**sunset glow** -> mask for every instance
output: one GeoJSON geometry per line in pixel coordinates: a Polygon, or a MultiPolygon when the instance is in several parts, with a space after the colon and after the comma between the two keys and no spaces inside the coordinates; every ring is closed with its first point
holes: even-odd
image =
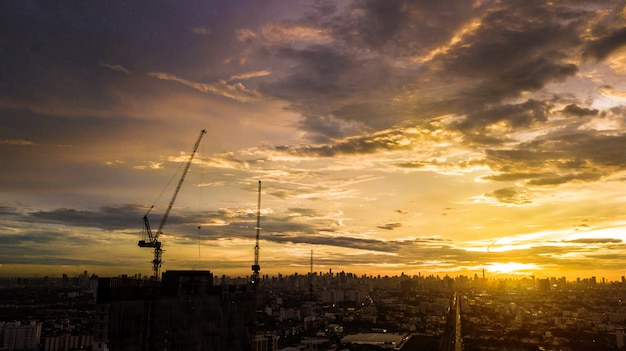
{"type": "Polygon", "coordinates": [[[371,275],[470,275],[474,274],[585,277],[593,275],[619,280],[626,262],[626,31],[623,1],[607,1],[588,6],[576,1],[454,1],[450,3],[399,1],[267,1],[177,3],[142,1],[91,4],[10,2],[2,13],[0,103],[0,190],[0,276],[93,273],[104,275],[151,273],[152,252],[138,246],[145,212],[154,204],[148,220],[158,226],[199,130],[207,129],[160,238],[163,245],[163,269],[209,269],[217,275],[249,276],[254,249],[257,184],[262,181],[260,252],[261,274],[308,273],[312,249],[315,272],[340,271],[371,275]]]}

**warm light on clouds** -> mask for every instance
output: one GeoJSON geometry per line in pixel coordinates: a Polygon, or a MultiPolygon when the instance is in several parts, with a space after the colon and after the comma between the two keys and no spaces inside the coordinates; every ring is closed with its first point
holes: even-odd
{"type": "Polygon", "coordinates": [[[193,82],[167,73],[159,72],[149,72],[148,75],[157,79],[174,81],[200,91],[230,98],[238,101],[245,102],[258,97],[258,93],[247,89],[242,83],[228,84],[225,80],[220,80],[217,82],[208,84],[193,82]]]}
{"type": "Polygon", "coordinates": [[[11,2],[0,15],[7,23],[0,38],[0,46],[13,49],[4,58],[5,75],[0,83],[1,226],[0,275],[69,274],[87,269],[100,275],[150,273],[151,251],[137,247],[143,216],[157,198],[149,221],[158,223],[176,186],[177,170],[185,163],[198,131],[207,130],[165,226],[163,269],[209,269],[217,274],[249,276],[254,247],[257,181],[262,180],[261,274],[306,272],[311,249],[318,268],[362,274],[480,274],[584,277],[601,274],[614,280],[626,262],[626,215],[620,211],[626,198],[626,150],[625,21],[623,4],[616,0],[595,3],[455,0],[448,2],[371,1],[321,2],[280,1],[269,3],[237,3],[165,4],[141,1],[93,9],[88,5],[11,2]]]}
{"type": "Polygon", "coordinates": [[[322,28],[306,26],[295,23],[280,23],[272,22],[263,26],[262,31],[263,38],[266,45],[274,45],[294,44],[304,47],[313,44],[322,44],[331,42],[332,38],[326,30],[322,28]]]}
{"type": "Polygon", "coordinates": [[[464,27],[459,29],[457,33],[454,34],[447,43],[440,47],[434,49],[430,52],[424,57],[415,58],[414,61],[424,63],[431,61],[438,55],[444,55],[448,51],[454,46],[458,45],[462,45],[463,38],[467,35],[471,34],[479,28],[481,24],[481,19],[474,19],[469,24],[464,27]]]}
{"type": "Polygon", "coordinates": [[[539,270],[542,268],[534,264],[526,264],[514,262],[498,263],[494,262],[490,262],[485,265],[485,269],[490,272],[504,274],[513,274],[530,275],[534,271],[539,270]]]}

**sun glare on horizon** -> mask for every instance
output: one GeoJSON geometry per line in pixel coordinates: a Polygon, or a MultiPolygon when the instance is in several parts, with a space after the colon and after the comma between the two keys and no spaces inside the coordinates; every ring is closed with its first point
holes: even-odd
{"type": "Polygon", "coordinates": [[[504,263],[500,262],[490,262],[484,267],[488,272],[500,274],[513,274],[515,275],[528,274],[541,269],[541,267],[535,264],[530,263],[508,262],[504,263]]]}

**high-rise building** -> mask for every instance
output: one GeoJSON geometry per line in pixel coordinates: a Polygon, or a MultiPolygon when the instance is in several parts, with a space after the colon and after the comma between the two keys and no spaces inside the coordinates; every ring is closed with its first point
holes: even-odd
{"type": "Polygon", "coordinates": [[[213,286],[213,274],[209,271],[166,271],[160,282],[127,278],[99,278],[96,311],[96,325],[92,350],[109,351],[166,350],[170,351],[183,350],[205,351],[224,350],[251,350],[251,332],[253,293],[247,286],[213,286]]]}
{"type": "Polygon", "coordinates": [[[9,322],[11,323],[0,322],[0,349],[5,350],[37,350],[41,336],[42,324],[33,321],[28,324],[23,324],[19,322],[9,322]]]}

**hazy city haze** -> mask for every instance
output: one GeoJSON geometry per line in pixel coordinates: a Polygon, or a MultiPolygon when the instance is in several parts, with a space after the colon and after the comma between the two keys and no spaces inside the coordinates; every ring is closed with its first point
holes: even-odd
{"type": "Polygon", "coordinates": [[[0,276],[94,272],[100,274],[151,273],[152,252],[138,247],[144,213],[156,202],[149,219],[156,225],[174,191],[177,171],[185,161],[200,130],[207,129],[163,232],[163,269],[209,269],[217,275],[250,275],[255,239],[257,181],[263,181],[260,253],[261,274],[308,272],[313,249],[316,269],[372,274],[492,274],[621,278],[626,261],[626,184],[626,9],[623,1],[282,1],[80,1],[5,1],[0,12],[0,276]]]}

